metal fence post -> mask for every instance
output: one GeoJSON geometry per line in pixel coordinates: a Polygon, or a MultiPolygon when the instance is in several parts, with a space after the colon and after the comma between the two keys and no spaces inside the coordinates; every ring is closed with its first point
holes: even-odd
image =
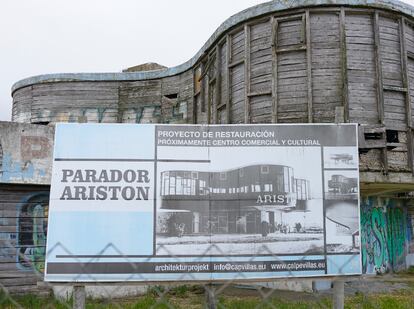
{"type": "Polygon", "coordinates": [[[73,290],[73,309],[85,309],[86,301],[86,293],[85,286],[83,285],[74,285],[73,290]]]}
{"type": "Polygon", "coordinates": [[[205,290],[206,304],[205,308],[208,309],[217,309],[217,303],[215,289],[212,283],[209,284],[205,285],[205,290]]]}
{"type": "Polygon", "coordinates": [[[334,280],[333,283],[333,309],[344,309],[344,281],[342,280],[334,280]]]}

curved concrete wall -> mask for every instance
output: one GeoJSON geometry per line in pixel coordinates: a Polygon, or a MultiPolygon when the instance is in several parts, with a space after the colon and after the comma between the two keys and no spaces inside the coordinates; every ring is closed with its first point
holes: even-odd
{"type": "Polygon", "coordinates": [[[17,82],[13,87],[13,120],[18,122],[51,123],[62,121],[81,122],[112,122],[213,123],[255,123],[354,122],[361,124],[360,137],[360,167],[366,174],[366,182],[401,182],[413,183],[412,123],[414,87],[414,8],[397,1],[346,1],[310,0],[306,1],[275,1],[253,7],[231,17],[221,25],[198,53],[192,59],[180,66],[160,71],[132,73],[53,74],[34,77],[17,82]]]}

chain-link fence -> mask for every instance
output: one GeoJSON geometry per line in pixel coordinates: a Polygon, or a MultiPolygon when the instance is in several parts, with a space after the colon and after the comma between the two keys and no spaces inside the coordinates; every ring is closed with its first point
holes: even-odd
{"type": "MultiPolygon", "coordinates": [[[[213,245],[209,246],[204,255],[204,262],[199,262],[201,258],[188,259],[185,263],[180,256],[174,257],[173,252],[168,252],[171,260],[176,260],[175,280],[158,281],[151,279],[151,275],[142,272],[142,265],[148,266],[153,257],[149,257],[139,262],[121,252],[112,244],[108,244],[98,255],[103,255],[110,250],[123,261],[122,270],[118,270],[118,274],[127,273],[123,281],[115,282],[102,281],[102,275],[94,269],[101,259],[96,257],[87,259],[80,257],[73,258],[79,267],[77,273],[71,275],[71,282],[44,282],[42,269],[40,260],[28,260],[26,255],[18,257],[25,260],[31,269],[22,271],[19,278],[11,273],[8,278],[5,272],[0,280],[1,286],[0,308],[86,308],[142,308],[333,308],[342,308],[343,300],[346,308],[414,308],[414,276],[408,271],[400,275],[364,276],[340,276],[353,260],[351,257],[337,268],[339,276],[324,277],[319,275],[298,278],[306,264],[309,268],[309,257],[301,257],[289,262],[283,257],[272,255],[266,244],[259,245],[257,252],[263,258],[253,256],[239,264],[230,258],[217,259],[208,255],[214,250],[221,250],[213,245]],[[263,276],[260,280],[254,279],[259,270],[267,271],[278,267],[284,271],[273,271],[272,277],[285,276],[285,279],[267,279],[263,276]],[[220,280],[218,276],[208,275],[201,278],[200,274],[207,269],[219,274],[231,274],[232,279],[220,280]]],[[[100,263],[100,273],[117,274],[111,263],[100,263]]],[[[60,242],[61,249],[71,256],[70,251],[60,242]]],[[[155,264],[165,270],[172,265],[155,264]]]]}

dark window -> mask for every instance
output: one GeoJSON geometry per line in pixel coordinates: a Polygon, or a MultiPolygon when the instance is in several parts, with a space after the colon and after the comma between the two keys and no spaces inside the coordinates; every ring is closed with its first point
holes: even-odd
{"type": "Polygon", "coordinates": [[[261,166],[261,173],[264,174],[269,174],[269,166],[265,165],[263,166],[261,166]]]}
{"type": "Polygon", "coordinates": [[[387,143],[399,143],[398,132],[399,131],[393,130],[386,130],[386,137],[387,143]]]}
{"type": "Polygon", "coordinates": [[[178,97],[178,93],[172,93],[174,94],[169,94],[165,95],[166,98],[171,99],[177,99],[178,97]]]}

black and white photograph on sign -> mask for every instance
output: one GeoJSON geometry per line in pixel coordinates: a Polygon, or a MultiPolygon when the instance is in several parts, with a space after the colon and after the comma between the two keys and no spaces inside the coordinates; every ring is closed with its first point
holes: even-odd
{"type": "MultiPolygon", "coordinates": [[[[320,254],[324,252],[323,231],[323,212],[321,158],[321,148],[317,147],[215,147],[209,149],[209,163],[195,162],[158,162],[159,179],[156,230],[156,255],[170,256],[217,255],[235,255],[320,254]]],[[[181,153],[180,146],[173,149],[181,153]]],[[[194,153],[204,153],[197,149],[194,153]]]]}
{"type": "Polygon", "coordinates": [[[323,152],[324,150],[324,168],[341,169],[352,169],[352,168],[356,169],[358,164],[358,155],[357,151],[355,147],[324,147],[323,152]]]}
{"type": "Polygon", "coordinates": [[[348,171],[350,170],[330,170],[325,172],[325,185],[324,183],[325,191],[325,199],[330,200],[339,200],[358,199],[358,171],[356,170],[348,171]]]}
{"type": "Polygon", "coordinates": [[[331,200],[329,201],[325,201],[326,221],[326,231],[327,253],[343,253],[360,252],[359,220],[358,211],[358,204],[357,200],[337,201],[331,200]]]}

